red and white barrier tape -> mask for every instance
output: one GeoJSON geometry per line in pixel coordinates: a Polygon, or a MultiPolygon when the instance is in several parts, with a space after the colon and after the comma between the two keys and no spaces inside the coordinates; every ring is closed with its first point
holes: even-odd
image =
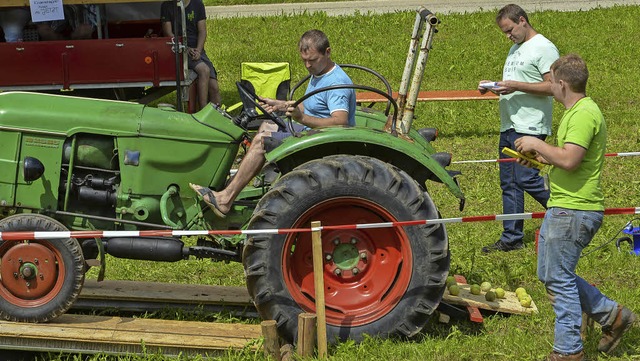
{"type": "MultiPolygon", "coordinates": [[[[472,160],[452,161],[451,164],[477,163],[494,163],[515,162],[517,158],[503,158],[501,159],[494,159],[476,160],[472,160]]],[[[621,153],[606,153],[604,157],[617,157],[636,156],[640,156],[640,152],[623,152],[621,153]]]]}
{"type": "MultiPolygon", "coordinates": [[[[215,235],[228,235],[275,234],[280,234],[332,230],[372,229],[420,225],[476,222],[532,219],[544,217],[545,212],[535,212],[533,213],[526,213],[491,215],[436,219],[405,221],[347,225],[329,225],[311,228],[279,229],[245,230],[153,230],[131,231],[65,231],[49,232],[45,231],[39,232],[0,232],[0,241],[15,241],[72,238],[80,239],[95,238],[134,237],[169,237],[215,235]]],[[[604,211],[605,215],[640,214],[640,207],[633,208],[611,208],[604,211]]]]}

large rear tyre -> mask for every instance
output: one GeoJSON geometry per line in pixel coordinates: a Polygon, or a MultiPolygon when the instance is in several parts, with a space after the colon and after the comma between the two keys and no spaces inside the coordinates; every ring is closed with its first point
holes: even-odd
{"type": "MultiPolygon", "coordinates": [[[[67,311],[79,296],[84,280],[84,259],[81,248],[76,239],[70,238],[49,240],[0,241],[0,318],[7,320],[21,322],[44,322],[54,319],[67,311]]],[[[0,220],[0,232],[36,231],[69,231],[62,224],[51,218],[38,214],[19,214],[0,220]]]]}
{"type": "MultiPolygon", "coordinates": [[[[411,337],[422,329],[441,300],[450,261],[447,236],[444,225],[429,225],[367,229],[322,231],[327,329],[329,340],[362,339],[364,334],[386,337],[411,337]]],[[[437,209],[426,192],[404,172],[386,163],[370,157],[338,155],[308,162],[282,177],[258,204],[249,225],[250,230],[282,228],[308,228],[313,220],[325,225],[358,224],[439,218],[437,209]]],[[[315,299],[310,232],[286,234],[257,234],[249,237],[242,254],[249,292],[262,318],[276,320],[280,336],[290,342],[296,340],[297,317],[300,312],[315,312],[315,299]]]]}

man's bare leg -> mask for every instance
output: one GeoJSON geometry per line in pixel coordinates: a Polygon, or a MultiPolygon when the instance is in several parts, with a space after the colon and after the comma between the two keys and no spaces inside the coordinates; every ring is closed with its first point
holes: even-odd
{"type": "Polygon", "coordinates": [[[221,97],[220,93],[217,79],[210,78],[209,81],[209,101],[219,106],[221,103],[221,97]]]}
{"type": "Polygon", "coordinates": [[[194,69],[198,76],[197,83],[198,95],[199,109],[203,108],[207,105],[208,101],[208,86],[210,74],[210,70],[208,66],[203,62],[198,63],[194,69]]]}
{"type": "MultiPolygon", "coordinates": [[[[277,130],[277,125],[269,122],[264,122],[260,127],[239,167],[238,171],[226,188],[219,192],[213,192],[218,210],[224,214],[228,213],[231,208],[233,202],[246,185],[258,174],[266,162],[263,144],[263,138],[270,136],[272,132],[277,130]]],[[[213,200],[207,199],[210,203],[213,200]]]]}

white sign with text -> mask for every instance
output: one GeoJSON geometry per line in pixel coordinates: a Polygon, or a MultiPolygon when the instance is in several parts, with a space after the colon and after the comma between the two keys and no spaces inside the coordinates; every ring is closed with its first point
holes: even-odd
{"type": "Polygon", "coordinates": [[[63,6],[62,0],[30,0],[30,5],[32,20],[34,22],[42,22],[47,21],[60,20],[64,19],[64,15],[63,6]]]}

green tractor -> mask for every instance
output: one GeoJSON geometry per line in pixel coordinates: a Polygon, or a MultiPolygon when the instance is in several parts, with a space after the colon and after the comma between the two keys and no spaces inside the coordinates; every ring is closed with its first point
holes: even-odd
{"type": "MultiPolygon", "coordinates": [[[[451,155],[436,152],[430,144],[434,132],[413,130],[397,132],[398,107],[390,92],[353,84],[356,89],[370,90],[386,98],[393,109],[382,112],[363,107],[357,113],[357,126],[315,129],[267,146],[267,162],[278,174],[276,181],[247,186],[226,218],[218,218],[187,185],[191,182],[221,190],[229,180],[236,157],[250,135],[243,125],[257,117],[255,112],[233,116],[211,104],[195,114],[125,102],[19,92],[0,93],[0,303],[0,318],[23,322],[47,322],[66,312],[79,296],[88,268],[99,265],[103,276],[105,254],[125,259],[176,262],[190,257],[243,262],[249,294],[262,318],[277,320],[279,334],[289,342],[295,339],[298,313],[316,310],[310,232],[278,233],[274,229],[308,228],[313,220],[328,226],[434,219],[440,215],[427,190],[427,182],[442,182],[463,206],[464,196],[448,167],[451,155]],[[186,246],[179,237],[134,237],[125,231],[150,230],[239,230],[251,230],[248,237],[215,238],[203,235],[194,246],[186,246]],[[95,238],[8,239],[13,232],[66,231],[70,230],[96,231],[95,238]]],[[[331,230],[322,232],[327,327],[329,339],[361,339],[364,334],[383,336],[411,336],[421,330],[442,299],[450,262],[447,233],[442,223],[417,226],[331,230]]],[[[238,82],[239,95],[245,104],[257,103],[255,94],[238,82]]],[[[274,114],[265,115],[283,128],[289,124],[274,114]]]]}

